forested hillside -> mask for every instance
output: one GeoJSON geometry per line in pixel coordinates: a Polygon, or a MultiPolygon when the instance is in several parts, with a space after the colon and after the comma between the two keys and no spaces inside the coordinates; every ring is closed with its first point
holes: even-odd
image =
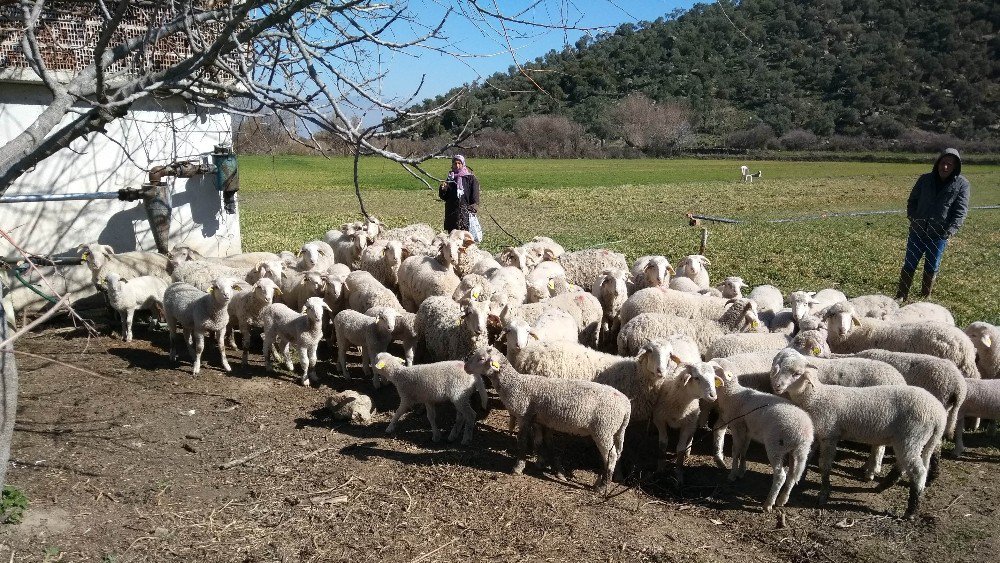
{"type": "Polygon", "coordinates": [[[1000,3],[993,0],[949,0],[934,2],[907,0],[747,0],[737,3],[721,0],[636,25],[628,24],[592,40],[585,39],[524,65],[525,74],[516,69],[492,76],[473,88],[463,104],[422,133],[427,138],[461,126],[471,114],[478,125],[509,132],[526,116],[553,115],[569,119],[598,140],[619,139],[642,150],[642,135],[629,137],[628,113],[670,110],[658,120],[674,120],[676,131],[658,133],[674,144],[695,138],[714,139],[720,144],[753,143],[754,132],[772,138],[792,134],[806,139],[838,136],[892,139],[926,132],[993,142],[1000,136],[1000,3]],[[622,105],[627,96],[634,104],[626,110],[622,105]]]}

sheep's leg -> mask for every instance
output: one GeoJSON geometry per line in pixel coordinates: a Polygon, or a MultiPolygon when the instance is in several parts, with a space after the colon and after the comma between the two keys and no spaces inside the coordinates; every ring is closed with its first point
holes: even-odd
{"type": "MultiPolygon", "coordinates": [[[[464,431],[462,441],[462,445],[470,445],[472,441],[476,420],[476,414],[470,405],[468,399],[463,399],[460,404],[456,406],[463,419],[463,425],[464,431]]],[[[456,427],[459,425],[456,421],[456,427]]]]}
{"type": "Polygon", "coordinates": [[[301,384],[304,386],[308,386],[310,381],[310,355],[308,346],[303,346],[299,348],[299,354],[302,372],[301,384]]]}
{"type": "Polygon", "coordinates": [[[242,361],[244,367],[248,365],[249,352],[250,346],[250,339],[251,341],[249,323],[240,322],[242,361]]]}
{"type": "Polygon", "coordinates": [[[166,320],[168,332],[169,352],[169,358],[172,362],[177,360],[177,353],[175,343],[175,337],[176,327],[174,319],[171,316],[167,315],[166,320]]]}
{"type": "Polygon", "coordinates": [[[873,481],[876,475],[881,472],[885,450],[885,446],[872,446],[870,455],[864,467],[864,473],[866,481],[873,481]]]}
{"type": "Polygon", "coordinates": [[[135,311],[134,309],[128,309],[125,315],[122,320],[123,338],[124,342],[131,342],[133,338],[132,329],[133,319],[135,311]]]}
{"type": "MultiPolygon", "coordinates": [[[[236,326],[231,323],[226,326],[225,330],[227,341],[227,346],[234,349],[238,349],[235,339],[236,326]]],[[[241,339],[245,340],[245,334],[241,339]]],[[[241,335],[243,329],[241,324],[241,335]]]]}
{"type": "MultiPolygon", "coordinates": [[[[713,429],[713,449],[714,453],[713,458],[714,463],[719,467],[725,469],[726,465],[724,459],[724,441],[727,428],[726,424],[713,429]]],[[[733,452],[735,452],[735,442],[734,444],[734,448],[733,452]]]]}
{"type": "Polygon", "coordinates": [[[294,373],[294,368],[293,359],[290,353],[291,342],[282,340],[282,354],[285,360],[285,365],[287,370],[294,373]]]}
{"type": "Polygon", "coordinates": [[[830,473],[836,452],[836,446],[839,439],[835,437],[831,437],[821,443],[820,450],[820,458],[819,462],[821,474],[821,486],[818,498],[818,504],[823,505],[827,502],[830,492],[830,473]]]}
{"type": "Polygon", "coordinates": [[[316,344],[308,347],[310,367],[310,371],[309,373],[311,381],[316,381],[318,360],[318,341],[316,344]]]}
{"type": "Polygon", "coordinates": [[[266,331],[263,335],[263,353],[265,365],[265,369],[268,373],[272,371],[272,356],[275,352],[274,345],[274,335],[266,331]]]}
{"type": "Polygon", "coordinates": [[[542,434],[543,443],[550,459],[553,472],[556,478],[564,482],[567,477],[567,473],[562,463],[561,458],[555,445],[554,434],[552,430],[546,427],[539,427],[542,434]]]}
{"type": "Polygon", "coordinates": [[[436,416],[436,407],[432,402],[424,403],[426,410],[426,415],[431,427],[432,435],[432,442],[437,443],[441,441],[440,431],[437,425],[436,416]]]}
{"type": "Polygon", "coordinates": [[[656,426],[658,435],[658,448],[657,471],[661,471],[666,469],[666,455],[669,449],[669,438],[667,425],[664,420],[654,420],[654,425],[656,426]]]}
{"type": "Polygon", "coordinates": [[[594,440],[601,458],[602,463],[602,467],[593,485],[594,490],[600,493],[606,492],[613,468],[614,463],[618,460],[614,452],[614,446],[609,441],[601,440],[595,437],[594,440]]]}
{"type": "Polygon", "coordinates": [[[683,472],[687,457],[690,453],[692,443],[697,424],[697,418],[693,416],[693,419],[681,427],[678,443],[676,448],[675,467],[675,478],[678,485],[683,485],[683,472]]]}
{"type": "Polygon", "coordinates": [[[414,362],[415,347],[411,342],[411,344],[404,346],[404,351],[406,366],[412,366],[414,362]]]}
{"type": "Polygon", "coordinates": [[[787,479],[787,472],[784,463],[783,457],[779,455],[771,456],[772,452],[768,452],[772,467],[773,474],[771,487],[763,507],[765,512],[770,512],[775,504],[775,502],[787,479]]]}
{"type": "Polygon", "coordinates": [[[793,451],[788,454],[791,459],[789,472],[787,476],[783,487],[776,501],[777,506],[783,506],[787,503],[791,490],[800,479],[806,465],[809,453],[809,448],[800,447],[799,449],[793,451]]]}
{"type": "Polygon", "coordinates": [[[531,436],[535,417],[533,413],[528,412],[523,416],[519,422],[520,426],[517,438],[517,461],[512,469],[511,473],[515,475],[521,475],[525,467],[528,453],[528,443],[531,436]]]}
{"type": "Polygon", "coordinates": [[[220,353],[221,361],[224,371],[228,372],[232,371],[226,352],[225,337],[225,329],[217,331],[217,340],[220,353]]]}
{"type": "Polygon", "coordinates": [[[741,477],[743,473],[742,469],[743,465],[743,460],[746,454],[746,446],[745,442],[748,442],[746,434],[734,425],[731,433],[733,438],[732,443],[732,463],[728,479],[730,481],[734,481],[741,477]]]}
{"type": "Polygon", "coordinates": [[[183,329],[182,333],[183,333],[188,349],[189,353],[189,357],[193,360],[195,356],[195,349],[193,343],[192,331],[186,330],[188,329],[183,329]]]}
{"type": "Polygon", "coordinates": [[[338,363],[341,374],[346,378],[350,379],[346,367],[346,355],[347,343],[345,338],[338,334],[337,344],[338,354],[338,363]]]}
{"type": "Polygon", "coordinates": [[[193,340],[193,351],[192,355],[194,361],[192,374],[196,376],[200,373],[201,362],[201,358],[204,348],[204,333],[199,332],[195,332],[192,334],[193,340]]]}
{"type": "MultiPolygon", "coordinates": [[[[964,424],[960,425],[956,423],[954,430],[954,447],[950,455],[955,458],[961,457],[964,452],[964,424]]],[[[962,421],[965,419],[959,411],[956,415],[956,421],[962,421]]],[[[954,407],[957,412],[957,407],[954,407]]]]}
{"type": "Polygon", "coordinates": [[[400,403],[385,430],[387,434],[394,432],[398,421],[402,415],[408,412],[414,403],[407,396],[400,396],[400,403]]]}
{"type": "Polygon", "coordinates": [[[361,359],[362,373],[366,376],[371,375],[372,371],[370,363],[369,352],[371,352],[370,347],[363,345],[359,345],[359,351],[361,359]]]}
{"type": "MultiPolygon", "coordinates": [[[[921,498],[926,485],[927,473],[928,475],[927,467],[920,452],[907,451],[904,455],[907,456],[905,460],[897,460],[896,466],[898,467],[902,465],[910,480],[909,494],[906,512],[904,514],[904,518],[911,519],[917,514],[921,498]]],[[[899,449],[896,454],[899,455],[899,449]]]]}

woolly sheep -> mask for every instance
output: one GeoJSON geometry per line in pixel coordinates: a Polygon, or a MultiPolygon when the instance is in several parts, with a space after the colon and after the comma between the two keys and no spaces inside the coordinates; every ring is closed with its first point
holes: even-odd
{"type": "Polygon", "coordinates": [[[421,223],[417,223],[380,232],[377,238],[379,239],[403,242],[411,240],[415,237],[419,239],[429,241],[433,239],[436,233],[433,227],[429,225],[421,223]]]}
{"type": "Polygon", "coordinates": [[[830,289],[824,289],[818,292],[795,291],[790,294],[788,298],[789,305],[792,310],[792,317],[797,324],[803,317],[809,315],[814,315],[826,310],[831,306],[842,301],[846,301],[846,297],[841,291],[830,289]]]}
{"type": "Polygon", "coordinates": [[[546,251],[543,257],[547,260],[556,260],[565,269],[565,276],[568,282],[581,287],[586,291],[591,291],[591,285],[604,270],[611,269],[619,269],[628,270],[629,266],[624,255],[620,253],[610,251],[606,249],[589,249],[571,252],[565,252],[557,257],[550,251],[546,251]]]}
{"type": "Polygon", "coordinates": [[[973,322],[964,330],[976,349],[977,367],[982,378],[987,379],[1000,378],[1000,327],[983,322],[973,322]]]}
{"type": "Polygon", "coordinates": [[[670,282],[670,277],[676,272],[665,256],[659,255],[652,255],[650,256],[643,256],[636,260],[631,270],[631,279],[632,283],[631,294],[635,291],[649,287],[667,286],[670,282]]]}
{"type": "Polygon", "coordinates": [[[193,361],[192,375],[199,375],[205,336],[208,332],[216,332],[222,366],[225,372],[232,371],[225,353],[225,333],[229,318],[228,313],[228,304],[235,290],[243,289],[237,280],[226,278],[218,278],[212,284],[207,293],[186,282],[174,282],[165,290],[163,303],[169,339],[170,359],[176,362],[177,356],[174,340],[176,328],[181,327],[193,361]]]}
{"type": "Polygon", "coordinates": [[[355,271],[348,275],[343,283],[348,308],[362,313],[374,307],[384,306],[400,310],[404,308],[393,292],[381,284],[370,274],[364,271],[355,271]]]}
{"type": "MultiPolygon", "coordinates": [[[[1000,419],[1000,379],[983,379],[981,380],[966,380],[967,392],[964,401],[956,414],[958,421],[962,421],[967,417],[994,420],[1000,419]]],[[[959,458],[965,451],[963,436],[965,430],[960,423],[955,428],[954,441],[955,445],[951,455],[959,458]]]]}
{"type": "Polygon", "coordinates": [[[899,308],[896,312],[890,315],[886,316],[884,320],[897,323],[925,322],[926,321],[943,323],[953,326],[956,324],[953,316],[949,310],[942,306],[934,303],[926,302],[915,302],[899,308]]]}
{"type": "Polygon", "coordinates": [[[500,304],[520,304],[525,302],[527,298],[527,285],[524,273],[518,268],[511,266],[502,266],[491,270],[485,275],[493,289],[493,294],[491,298],[495,300],[500,304]]]}
{"type": "Polygon", "coordinates": [[[280,290],[272,279],[260,278],[252,287],[238,291],[234,294],[227,307],[229,316],[228,330],[230,334],[230,344],[235,348],[235,343],[232,337],[232,329],[239,328],[242,339],[242,362],[245,367],[248,362],[251,336],[250,331],[251,327],[263,328],[263,321],[260,315],[264,307],[273,303],[275,295],[280,295],[280,290]]]}
{"type": "Polygon", "coordinates": [[[454,271],[453,265],[458,261],[459,243],[453,240],[441,241],[439,248],[439,254],[435,257],[421,256],[412,256],[404,260],[398,273],[401,302],[406,311],[416,312],[422,302],[430,296],[451,296],[460,283],[460,278],[454,271]]]}
{"type": "Polygon", "coordinates": [[[238,280],[244,280],[252,267],[234,267],[212,262],[202,261],[187,261],[177,265],[171,274],[171,279],[175,282],[185,282],[203,291],[207,291],[213,284],[214,280],[221,278],[228,278],[238,280]]]}
{"type": "Polygon", "coordinates": [[[899,310],[899,304],[890,296],[878,294],[872,294],[855,297],[848,300],[854,307],[859,316],[880,319],[884,319],[893,315],[899,310]]]}
{"type": "Polygon", "coordinates": [[[551,261],[543,261],[536,266],[525,276],[526,282],[526,302],[533,303],[552,296],[552,291],[554,287],[552,280],[558,277],[566,277],[566,271],[559,263],[551,261]]]}
{"type": "Polygon", "coordinates": [[[940,403],[924,389],[907,386],[879,386],[862,388],[827,385],[818,380],[815,368],[803,356],[793,353],[776,360],[772,374],[772,385],[776,393],[787,393],[792,402],[806,411],[812,420],[816,436],[820,443],[820,466],[822,478],[819,500],[823,505],[829,497],[830,485],[829,475],[839,440],[848,440],[877,446],[892,445],[897,460],[893,470],[881,484],[882,490],[895,483],[901,471],[912,481],[905,517],[910,518],[916,514],[930,469],[932,456],[938,449],[946,424],[946,413],[940,403]]]}
{"type": "MultiPolygon", "coordinates": [[[[715,373],[715,365],[703,362],[678,365],[673,375],[665,378],[658,387],[652,415],[653,422],[658,432],[658,443],[661,454],[668,450],[669,444],[667,428],[679,429],[678,441],[675,450],[675,478],[679,484],[683,484],[683,469],[692,444],[693,436],[697,428],[700,411],[699,404],[703,401],[711,403],[717,399],[716,391],[717,377],[715,373]]],[[[663,464],[658,462],[658,467],[662,468],[663,464]]]]}
{"type": "Polygon", "coordinates": [[[333,262],[344,264],[353,269],[358,267],[360,258],[364,250],[368,245],[368,239],[367,232],[363,230],[356,230],[352,234],[344,236],[331,245],[332,259],[333,262]]]}
{"type": "Polygon", "coordinates": [[[780,290],[772,285],[761,285],[753,288],[747,297],[757,303],[759,312],[770,311],[773,315],[784,308],[784,299],[780,290]]]}
{"type": "Polygon", "coordinates": [[[479,274],[469,274],[462,278],[452,295],[452,299],[459,302],[465,299],[470,299],[486,301],[495,301],[499,303],[499,297],[495,298],[497,292],[494,288],[492,283],[484,276],[479,274]]]}
{"type": "Polygon", "coordinates": [[[687,255],[679,261],[676,267],[676,274],[675,278],[680,277],[687,278],[695,282],[699,289],[706,289],[710,287],[710,280],[707,268],[711,263],[704,255],[687,255]]]}
{"type": "Polygon", "coordinates": [[[506,324],[503,337],[507,346],[507,355],[509,359],[515,357],[519,351],[526,347],[530,340],[549,341],[562,341],[577,342],[577,324],[569,314],[564,311],[549,308],[542,314],[533,326],[521,319],[515,319],[506,324]]]}
{"type": "Polygon", "coordinates": [[[403,258],[403,243],[397,240],[383,240],[377,241],[363,250],[360,257],[359,269],[369,272],[377,280],[387,288],[394,291],[398,290],[398,274],[403,258]]]}
{"type": "Polygon", "coordinates": [[[243,253],[227,256],[216,257],[206,256],[187,245],[177,245],[168,252],[168,271],[172,271],[178,264],[188,261],[202,261],[213,262],[236,268],[254,267],[263,262],[279,261],[278,255],[270,252],[259,252],[243,253]]]}
{"type": "Polygon", "coordinates": [[[487,408],[487,393],[481,377],[467,372],[463,361],[446,361],[406,367],[402,360],[384,352],[376,356],[375,370],[378,375],[394,385],[400,398],[400,403],[386,428],[386,433],[394,433],[398,419],[416,404],[423,404],[432,430],[432,442],[440,442],[440,434],[436,421],[436,405],[443,402],[451,402],[457,410],[456,421],[447,440],[452,441],[456,439],[460,431],[464,431],[461,443],[465,445],[471,444],[476,416],[469,402],[474,392],[478,392],[483,409],[487,408]]]}
{"type": "Polygon", "coordinates": [[[740,276],[731,276],[724,279],[715,289],[721,293],[721,297],[729,299],[743,297],[742,293],[743,289],[749,287],[740,276]]]}
{"type": "Polygon", "coordinates": [[[367,424],[373,416],[374,408],[370,397],[352,390],[346,390],[327,397],[326,408],[328,413],[335,420],[348,421],[358,424],[367,424]]]}
{"type": "Polygon", "coordinates": [[[339,368],[342,375],[348,376],[346,364],[346,354],[348,346],[354,345],[360,347],[362,370],[365,375],[371,374],[373,386],[377,389],[381,387],[381,381],[371,368],[376,355],[387,350],[392,340],[397,321],[397,311],[388,307],[375,307],[372,316],[349,309],[338,312],[334,319],[339,368]]]}
{"type": "Polygon", "coordinates": [[[418,342],[418,357],[424,361],[443,361],[464,358],[475,349],[486,344],[488,339],[487,324],[488,317],[492,314],[489,303],[471,300],[461,304],[455,302],[449,297],[430,297],[422,303],[416,314],[415,325],[418,342]]]}
{"type": "Polygon", "coordinates": [[[868,318],[862,319],[857,316],[852,305],[844,301],[830,308],[825,319],[829,328],[828,340],[831,350],[838,353],[853,353],[873,348],[902,352],[924,353],[953,361],[962,372],[964,377],[978,379],[980,375],[976,365],[976,351],[969,337],[960,329],[946,324],[929,322],[900,324],[868,318]]]}
{"type": "Polygon", "coordinates": [[[953,362],[925,354],[920,354],[873,349],[859,352],[855,357],[881,361],[894,367],[903,377],[908,385],[924,388],[940,401],[949,413],[946,428],[946,436],[950,437],[954,435],[958,413],[967,395],[967,382],[953,362]]]}
{"type": "Polygon", "coordinates": [[[591,292],[601,304],[602,310],[602,318],[599,330],[601,337],[598,347],[602,349],[610,348],[614,343],[621,326],[619,314],[622,306],[627,299],[629,293],[627,288],[628,274],[624,269],[610,269],[603,272],[593,283],[591,292]]]}
{"type": "Polygon", "coordinates": [[[330,310],[321,297],[309,297],[302,309],[302,314],[298,314],[284,305],[279,303],[268,305],[263,308],[261,315],[264,332],[264,343],[263,347],[266,371],[272,371],[271,354],[274,346],[281,348],[289,371],[293,371],[292,359],[288,351],[292,345],[298,350],[302,371],[301,384],[308,385],[316,376],[317,352],[322,334],[323,310],[330,310]]]}
{"type": "MultiPolygon", "coordinates": [[[[513,470],[515,474],[520,474],[525,466],[527,434],[537,423],[548,433],[553,431],[593,438],[601,457],[603,468],[593,486],[599,490],[605,488],[612,477],[624,447],[625,433],[631,419],[631,404],[624,394],[609,386],[586,381],[554,379],[540,376],[518,373],[495,348],[480,348],[465,362],[465,370],[477,376],[484,375],[489,378],[501,401],[514,418],[521,420],[521,429],[518,441],[520,445],[518,460],[513,470]]],[[[557,457],[555,463],[557,475],[563,474],[557,457]]]]}
{"type": "Polygon", "coordinates": [[[743,387],[737,377],[713,362],[715,374],[723,382],[717,389],[717,405],[720,423],[713,429],[715,462],[719,467],[725,467],[723,456],[723,442],[727,427],[733,437],[732,450],[732,463],[729,480],[734,481],[746,472],[747,451],[751,440],[763,444],[772,470],[772,481],[771,488],[764,502],[764,509],[766,513],[776,506],[785,506],[792,488],[803,476],[814,437],[813,424],[808,414],[785,398],[743,387]],[[786,459],[790,462],[786,469],[786,459]]]}
{"type": "Polygon", "coordinates": [[[256,283],[259,279],[266,278],[276,282],[280,283],[283,277],[286,267],[283,261],[278,258],[271,260],[266,260],[256,263],[246,275],[244,279],[249,283],[256,283]]]}
{"type": "Polygon", "coordinates": [[[705,358],[718,358],[731,356],[744,353],[766,350],[779,350],[789,345],[791,338],[784,334],[778,333],[737,333],[733,334],[723,334],[714,339],[705,354],[705,358]]]}
{"type": "Polygon", "coordinates": [[[686,318],[704,318],[717,320],[723,316],[728,309],[730,301],[726,299],[700,295],[659,287],[640,290],[631,295],[622,306],[620,313],[622,326],[639,314],[646,313],[659,313],[670,314],[686,318]]]}
{"type": "Polygon", "coordinates": [[[667,286],[671,290],[694,294],[700,294],[703,289],[693,280],[687,277],[681,276],[677,276],[670,280],[667,286]]]}
{"type": "Polygon", "coordinates": [[[299,251],[300,261],[299,268],[303,271],[325,271],[327,268],[335,263],[344,263],[352,267],[360,256],[360,249],[358,249],[356,255],[351,253],[351,261],[346,261],[336,260],[336,251],[330,244],[320,240],[314,240],[306,243],[301,246],[299,251]]]}
{"type": "Polygon", "coordinates": [[[142,276],[128,280],[122,280],[116,272],[106,273],[105,281],[109,306],[120,314],[122,325],[121,336],[126,343],[132,341],[132,324],[135,311],[140,309],[158,314],[163,306],[164,294],[168,284],[164,279],[153,276],[142,276]]]}
{"type": "Polygon", "coordinates": [[[704,318],[687,318],[661,313],[645,313],[633,318],[623,325],[617,340],[619,354],[630,354],[648,340],[667,336],[671,334],[685,334],[694,339],[703,355],[707,355],[714,341],[725,334],[746,330],[754,330],[758,323],[754,303],[746,299],[741,299],[730,302],[724,313],[717,321],[704,318]]]}
{"type": "Polygon", "coordinates": [[[528,254],[528,250],[522,247],[514,247],[508,246],[498,253],[495,257],[499,264],[506,266],[516,267],[524,273],[529,273],[533,266],[529,267],[528,263],[529,259],[528,254]]]}
{"type": "MultiPolygon", "coordinates": [[[[494,271],[503,268],[504,265],[495,260],[487,251],[477,248],[474,251],[468,250],[464,253],[465,259],[460,259],[456,272],[461,276],[472,274],[488,275],[494,271]]],[[[517,269],[520,274],[523,278],[523,271],[517,269]]]]}
{"type": "Polygon", "coordinates": [[[796,322],[793,316],[791,308],[784,308],[776,312],[764,313],[761,314],[761,320],[765,322],[771,332],[792,335],[797,331],[796,322]]]}
{"type": "Polygon", "coordinates": [[[524,249],[526,253],[527,263],[528,268],[533,268],[544,259],[545,256],[549,256],[548,260],[557,259],[565,252],[565,248],[549,237],[537,236],[530,241],[523,244],[520,248],[524,249]]]}
{"type": "Polygon", "coordinates": [[[99,287],[103,286],[107,274],[114,273],[124,279],[132,279],[143,276],[154,276],[170,282],[170,275],[167,271],[168,265],[168,258],[164,255],[153,252],[145,252],[139,251],[116,253],[111,246],[94,242],[79,246],[83,251],[82,257],[91,272],[93,283],[99,287]]]}
{"type": "Polygon", "coordinates": [[[303,273],[299,282],[290,291],[279,294],[279,301],[286,304],[294,310],[301,310],[307,300],[312,297],[323,297],[326,292],[327,279],[322,273],[314,271],[308,271],[303,273]]]}

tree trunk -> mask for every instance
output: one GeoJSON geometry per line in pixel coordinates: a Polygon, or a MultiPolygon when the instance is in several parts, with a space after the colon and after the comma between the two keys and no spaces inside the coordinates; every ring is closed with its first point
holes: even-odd
{"type": "MultiPolygon", "coordinates": [[[[7,343],[0,351],[0,491],[6,483],[6,477],[15,422],[18,391],[18,374],[14,356],[13,343],[7,343]]],[[[0,343],[8,338],[8,324],[4,308],[0,305],[0,343]]],[[[0,283],[0,303],[3,299],[3,287],[0,283]]]]}

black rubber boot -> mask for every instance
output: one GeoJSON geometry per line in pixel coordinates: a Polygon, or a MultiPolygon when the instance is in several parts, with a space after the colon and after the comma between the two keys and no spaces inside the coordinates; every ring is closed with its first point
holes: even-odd
{"type": "Polygon", "coordinates": [[[926,298],[930,296],[932,292],[936,277],[936,272],[930,272],[924,271],[922,280],[921,293],[922,298],[926,298]]]}
{"type": "Polygon", "coordinates": [[[914,272],[909,272],[905,269],[901,269],[900,276],[896,298],[898,300],[906,300],[912,284],[914,276],[914,272]]]}

